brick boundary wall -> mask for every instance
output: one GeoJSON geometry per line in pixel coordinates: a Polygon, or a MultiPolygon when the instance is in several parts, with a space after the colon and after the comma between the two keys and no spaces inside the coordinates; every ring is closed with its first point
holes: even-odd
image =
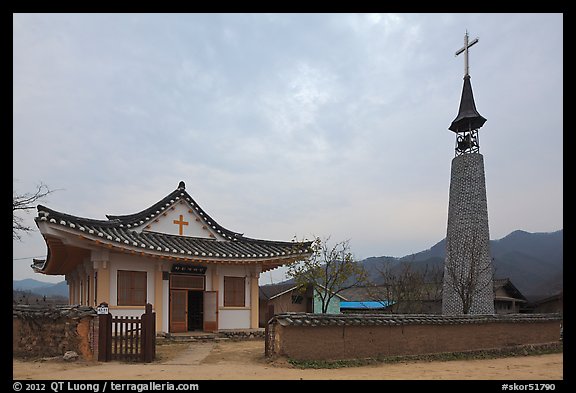
{"type": "Polygon", "coordinates": [[[66,351],[75,351],[82,359],[91,361],[98,359],[98,320],[96,312],[93,308],[85,306],[13,305],[13,356],[18,358],[35,358],[63,356],[66,351]]]}
{"type": "Polygon", "coordinates": [[[420,315],[400,314],[377,315],[357,314],[335,315],[295,313],[275,315],[270,322],[271,336],[266,338],[268,356],[283,356],[298,360],[342,360],[372,358],[389,356],[418,355],[507,348],[529,344],[559,343],[560,337],[560,326],[563,318],[557,314],[530,314],[471,316],[420,315]]]}

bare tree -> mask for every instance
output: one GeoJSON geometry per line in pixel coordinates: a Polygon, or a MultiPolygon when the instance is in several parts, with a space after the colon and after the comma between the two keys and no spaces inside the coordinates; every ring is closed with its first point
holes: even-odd
{"type": "Polygon", "coordinates": [[[425,299],[429,299],[436,304],[436,312],[441,314],[441,303],[443,292],[444,270],[444,266],[441,264],[432,266],[429,270],[427,265],[426,276],[426,283],[422,294],[425,299]]]}
{"type": "Polygon", "coordinates": [[[396,313],[398,306],[398,299],[396,287],[397,280],[391,261],[385,261],[382,267],[376,268],[377,272],[376,280],[371,280],[366,287],[367,294],[370,299],[378,302],[387,307],[390,312],[396,313]]]}
{"type": "MultiPolygon", "coordinates": [[[[447,240],[447,253],[454,259],[446,263],[444,273],[447,279],[444,284],[444,291],[449,291],[456,295],[461,303],[460,314],[469,314],[471,311],[477,298],[481,297],[486,293],[493,293],[493,275],[494,273],[490,257],[479,251],[478,236],[474,233],[470,239],[469,245],[456,250],[451,241],[447,240]],[[453,256],[460,256],[459,260],[453,256]]],[[[493,305],[493,297],[491,302],[493,305]]]]}
{"type": "Polygon", "coordinates": [[[37,187],[35,192],[31,193],[20,194],[20,195],[13,192],[13,240],[21,240],[20,232],[29,232],[33,230],[31,227],[24,224],[24,220],[20,215],[22,212],[26,213],[36,208],[35,204],[56,190],[50,190],[48,186],[41,182],[37,187]]]}
{"type": "Polygon", "coordinates": [[[311,243],[312,254],[308,259],[297,264],[289,266],[287,273],[288,276],[294,279],[295,283],[303,290],[312,285],[313,290],[313,294],[317,294],[322,304],[321,313],[327,313],[329,305],[332,299],[341,292],[347,289],[364,285],[367,281],[366,272],[362,265],[357,262],[350,251],[349,240],[342,241],[332,245],[328,244],[330,237],[323,240],[318,237],[311,243]]]}
{"type": "Polygon", "coordinates": [[[383,284],[379,285],[373,284],[368,287],[368,293],[371,299],[389,305],[389,311],[396,313],[422,313],[429,310],[424,306],[427,301],[434,302],[441,298],[442,284],[442,271],[437,265],[431,268],[427,265],[422,269],[415,268],[413,262],[403,261],[398,265],[394,265],[389,261],[384,264],[382,268],[377,269],[379,277],[375,280],[383,284]]]}

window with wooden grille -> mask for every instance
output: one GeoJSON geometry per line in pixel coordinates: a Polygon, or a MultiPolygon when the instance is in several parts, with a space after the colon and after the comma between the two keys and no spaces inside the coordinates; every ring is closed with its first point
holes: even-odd
{"type": "Polygon", "coordinates": [[[224,307],[245,307],[245,289],[246,277],[234,277],[224,276],[224,307]]]}
{"type": "Polygon", "coordinates": [[[141,306],[146,304],[147,292],[147,273],[139,271],[123,271],[119,270],[117,277],[117,305],[122,306],[141,306]]]}

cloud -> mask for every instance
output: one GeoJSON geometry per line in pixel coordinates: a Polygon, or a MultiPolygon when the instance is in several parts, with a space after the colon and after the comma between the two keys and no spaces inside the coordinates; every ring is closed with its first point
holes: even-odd
{"type": "MultiPolygon", "coordinates": [[[[288,241],[295,235],[333,234],[335,240],[349,238],[358,255],[405,255],[429,247],[445,236],[451,158],[454,154],[454,134],[446,129],[457,113],[462,85],[463,59],[454,57],[466,29],[481,41],[470,50],[472,81],[478,111],[489,120],[480,132],[481,151],[485,157],[491,235],[504,236],[513,229],[554,230],[562,228],[563,178],[563,20],[560,14],[247,14],[14,14],[13,45],[13,174],[15,190],[30,191],[40,181],[64,191],[51,195],[47,206],[69,213],[96,218],[139,211],[160,199],[184,180],[192,196],[224,226],[251,236],[288,241]]],[[[14,246],[15,257],[46,252],[38,235],[14,246]]]]}

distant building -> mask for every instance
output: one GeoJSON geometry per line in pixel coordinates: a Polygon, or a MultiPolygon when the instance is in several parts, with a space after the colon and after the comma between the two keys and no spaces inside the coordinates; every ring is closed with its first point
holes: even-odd
{"type": "Polygon", "coordinates": [[[524,296],[512,283],[509,278],[505,278],[501,279],[494,279],[494,296],[495,310],[496,314],[504,314],[519,313],[525,311],[528,301],[524,296]]]}
{"type": "Polygon", "coordinates": [[[373,312],[384,311],[390,307],[394,302],[385,301],[340,301],[340,311],[343,313],[369,313],[373,312]]]}
{"type": "Polygon", "coordinates": [[[346,313],[359,312],[361,313],[374,312],[397,313],[402,314],[441,314],[442,308],[442,302],[441,283],[427,283],[418,298],[414,298],[406,296],[406,298],[390,300],[389,290],[383,285],[379,286],[350,288],[342,292],[342,295],[346,297],[350,302],[360,303],[352,307],[346,304],[341,311],[346,313]]]}
{"type": "MultiPolygon", "coordinates": [[[[349,302],[363,303],[364,307],[357,303],[354,310],[349,304],[345,303],[342,312],[378,312],[408,314],[442,314],[442,294],[441,289],[442,283],[427,283],[418,298],[406,298],[395,301],[387,300],[387,291],[385,286],[362,287],[354,288],[343,291],[342,295],[347,298],[349,302]],[[381,306],[386,303],[386,307],[381,306]]],[[[529,312],[527,299],[513,284],[509,278],[493,279],[495,314],[505,314],[529,312]]],[[[558,305],[551,298],[548,303],[542,303],[542,308],[558,309],[558,305]]],[[[558,312],[556,311],[540,311],[544,312],[558,312]]]]}
{"type": "Polygon", "coordinates": [[[533,313],[558,313],[563,314],[563,289],[557,293],[551,296],[538,300],[533,303],[533,313]]]}
{"type": "MultiPolygon", "coordinates": [[[[313,286],[310,285],[303,291],[300,286],[293,283],[280,283],[260,286],[259,297],[260,308],[259,313],[260,317],[259,326],[264,327],[269,319],[274,315],[289,312],[322,313],[322,301],[317,291],[313,291],[313,286]]],[[[328,307],[327,314],[336,314],[340,313],[340,302],[348,300],[337,293],[330,301],[328,307]]]]}

